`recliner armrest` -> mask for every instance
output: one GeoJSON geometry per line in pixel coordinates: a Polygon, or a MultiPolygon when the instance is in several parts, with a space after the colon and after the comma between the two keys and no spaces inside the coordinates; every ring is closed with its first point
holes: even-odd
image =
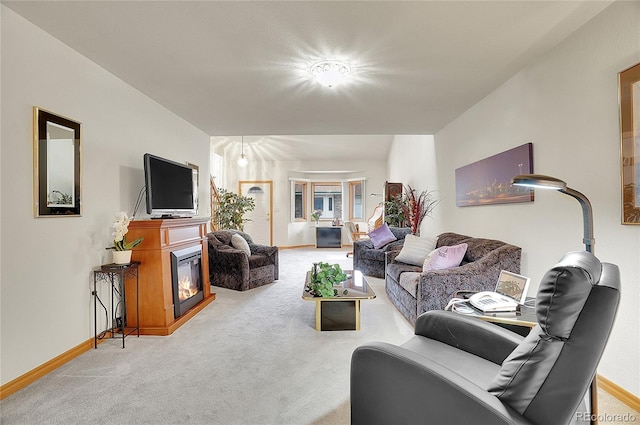
{"type": "Polygon", "coordinates": [[[504,360],[522,341],[523,337],[502,327],[487,322],[475,317],[447,311],[435,310],[426,312],[417,318],[415,328],[415,334],[430,338],[473,354],[497,364],[501,364],[504,360]]]}
{"type": "Polygon", "coordinates": [[[453,423],[483,425],[515,424],[519,425],[530,424],[527,420],[494,396],[465,378],[421,355],[398,346],[379,342],[359,347],[353,353],[351,363],[351,425],[402,424],[415,424],[420,423],[443,424],[453,423]]]}

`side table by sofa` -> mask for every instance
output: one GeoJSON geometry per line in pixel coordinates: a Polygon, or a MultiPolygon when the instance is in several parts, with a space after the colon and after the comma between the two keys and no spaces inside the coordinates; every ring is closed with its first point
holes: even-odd
{"type": "Polygon", "coordinates": [[[125,348],[125,337],[136,332],[140,337],[139,318],[139,314],[138,269],[141,262],[133,262],[126,264],[107,264],[94,271],[94,285],[92,294],[94,298],[94,349],[98,347],[98,340],[108,338],[122,338],[122,348],[125,348]],[[136,326],[127,326],[126,295],[125,286],[128,279],[135,279],[135,289],[136,299],[135,320],[136,326]],[[108,320],[112,320],[107,325],[107,329],[99,333],[97,327],[97,310],[98,302],[103,309],[108,320]],[[99,297],[98,287],[98,283],[104,283],[108,284],[109,298],[110,307],[107,307],[99,297]],[[121,313],[118,315],[116,306],[119,304],[123,307],[121,313]]]}

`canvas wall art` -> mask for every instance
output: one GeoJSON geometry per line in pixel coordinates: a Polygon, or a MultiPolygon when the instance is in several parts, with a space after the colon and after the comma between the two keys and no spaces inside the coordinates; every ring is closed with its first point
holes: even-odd
{"type": "Polygon", "coordinates": [[[455,170],[456,192],[456,205],[460,207],[497,204],[533,202],[534,198],[534,193],[532,189],[511,185],[512,178],[520,174],[533,174],[533,151],[532,142],[517,147],[462,167],[455,170]]]}

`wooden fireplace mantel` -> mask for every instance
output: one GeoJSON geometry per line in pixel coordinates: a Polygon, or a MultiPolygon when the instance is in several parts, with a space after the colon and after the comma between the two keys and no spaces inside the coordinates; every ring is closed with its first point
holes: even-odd
{"type": "MultiPolygon", "coordinates": [[[[215,299],[215,293],[211,293],[209,278],[207,228],[210,217],[201,217],[197,218],[135,220],[130,223],[126,239],[133,240],[143,236],[143,242],[133,249],[132,260],[140,262],[139,271],[139,317],[140,333],[144,335],[169,335],[209,304],[215,299]],[[171,277],[171,252],[198,245],[202,246],[201,271],[204,299],[178,318],[174,317],[173,291],[171,277]]],[[[136,295],[132,285],[126,285],[126,298],[128,311],[135,307],[136,295]]],[[[136,325],[134,315],[127,315],[128,325],[136,325]]]]}

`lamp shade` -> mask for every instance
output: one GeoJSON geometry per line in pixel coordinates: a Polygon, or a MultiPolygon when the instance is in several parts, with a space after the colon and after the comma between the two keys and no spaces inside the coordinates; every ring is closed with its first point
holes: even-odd
{"type": "Polygon", "coordinates": [[[567,187],[566,183],[562,180],[550,176],[537,174],[525,174],[523,175],[518,175],[512,179],[512,184],[516,186],[520,186],[527,187],[544,189],[561,190],[565,190],[567,187]]]}
{"type": "Polygon", "coordinates": [[[558,191],[574,198],[580,203],[583,214],[583,220],[584,234],[583,241],[585,245],[585,251],[593,253],[595,242],[593,235],[593,216],[591,204],[587,197],[583,194],[575,190],[568,187],[564,181],[551,176],[536,174],[516,175],[512,180],[513,185],[533,188],[546,189],[550,189],[558,191]]]}

